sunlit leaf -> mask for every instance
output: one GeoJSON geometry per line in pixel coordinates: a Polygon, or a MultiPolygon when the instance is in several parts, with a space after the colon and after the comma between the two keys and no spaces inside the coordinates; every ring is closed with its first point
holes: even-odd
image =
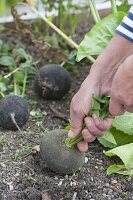
{"type": "Polygon", "coordinates": [[[86,34],[85,37],[79,46],[77,54],[77,61],[79,61],[86,57],[90,55],[94,56],[94,55],[98,56],[103,50],[107,45],[115,33],[115,31],[118,25],[119,25],[123,18],[126,14],[127,13],[121,12],[117,12],[119,13],[109,15],[103,19],[92,28],[91,31],[86,34]]]}

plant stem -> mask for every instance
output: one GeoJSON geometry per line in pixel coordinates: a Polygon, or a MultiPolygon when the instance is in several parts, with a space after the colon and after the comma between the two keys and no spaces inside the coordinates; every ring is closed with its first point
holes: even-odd
{"type": "Polygon", "coordinates": [[[17,84],[15,78],[14,79],[14,95],[17,95],[17,84]]]}
{"type": "MultiPolygon", "coordinates": [[[[99,112],[99,115],[98,115],[101,120],[102,120],[108,116],[109,114],[109,103],[110,97],[106,96],[99,97],[95,96],[93,96],[93,100],[97,102],[99,104],[98,108],[99,112]]],[[[80,134],[76,135],[78,136],[74,138],[66,138],[65,141],[67,147],[70,148],[71,148],[82,140],[83,140],[83,136],[81,132],[80,134]]],[[[94,102],[94,106],[93,104],[91,111],[86,115],[88,116],[92,116],[92,114],[94,114],[97,107],[94,102]]],[[[86,126],[85,122],[82,127],[83,130],[86,126]]],[[[70,131],[70,126],[69,129],[70,131]]]]}
{"type": "Polygon", "coordinates": [[[112,10],[113,13],[117,13],[117,11],[116,0],[111,0],[111,4],[112,10]]]}
{"type": "Polygon", "coordinates": [[[78,136],[74,138],[66,138],[65,142],[67,147],[70,148],[71,148],[78,143],[83,139],[83,136],[80,132],[80,134],[78,134],[78,136]]]}
{"type": "Polygon", "coordinates": [[[27,73],[25,71],[25,74],[23,82],[22,95],[20,96],[24,97],[25,95],[26,88],[27,78],[27,73]]]}
{"type": "Polygon", "coordinates": [[[96,14],[99,21],[99,23],[101,19],[98,11],[96,7],[96,5],[95,0],[92,0],[92,3],[96,14]]]}
{"type": "Polygon", "coordinates": [[[64,27],[62,25],[62,13],[63,1],[61,0],[59,1],[58,14],[58,21],[59,19],[58,23],[59,29],[63,29],[64,27]]]}
{"type": "Polygon", "coordinates": [[[96,4],[92,1],[94,0],[88,0],[89,5],[91,10],[92,15],[96,24],[97,23],[100,21],[98,18],[94,4],[96,4]]]}
{"type": "MultiPolygon", "coordinates": [[[[53,29],[60,35],[72,46],[77,49],[78,49],[79,45],[77,44],[70,38],[58,28],[51,22],[42,14],[35,8],[30,6],[27,4],[22,4],[27,6],[30,7],[31,10],[39,16],[53,29]]],[[[95,62],[95,59],[91,56],[86,57],[93,63],[95,62]]]]}
{"type": "Polygon", "coordinates": [[[77,49],[78,47],[78,45],[71,39],[59,29],[51,22],[43,15],[34,8],[32,7],[31,9],[38,15],[52,28],[60,35],[66,40],[67,40],[67,41],[69,44],[77,49]]]}
{"type": "Polygon", "coordinates": [[[19,67],[17,68],[11,72],[4,76],[4,78],[8,78],[9,77],[15,73],[19,70],[21,69],[19,67]]]}

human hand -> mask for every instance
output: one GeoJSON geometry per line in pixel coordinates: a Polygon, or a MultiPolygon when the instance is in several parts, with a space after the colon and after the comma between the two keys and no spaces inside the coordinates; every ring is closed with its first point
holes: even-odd
{"type": "Polygon", "coordinates": [[[102,136],[105,131],[109,128],[112,122],[112,119],[107,118],[104,120],[100,120],[98,116],[94,115],[92,115],[92,117],[87,116],[88,111],[92,110],[91,109],[92,103],[92,95],[97,96],[99,96],[99,88],[98,83],[95,82],[88,78],[86,78],[82,85],[80,89],[73,98],[71,104],[70,108],[71,120],[71,130],[69,133],[69,137],[74,138],[80,133],[82,133],[84,140],[79,142],[77,145],[80,151],[84,152],[88,150],[88,143],[93,142],[96,138],[98,136],[102,136]],[[84,121],[86,126],[83,130],[82,127],[84,121]]]}
{"type": "Polygon", "coordinates": [[[117,71],[117,72],[114,77],[112,84],[111,91],[111,96],[110,103],[109,107],[110,113],[116,116],[117,115],[122,115],[125,111],[132,112],[133,112],[133,55],[131,55],[122,63],[117,71]]]}
{"type": "Polygon", "coordinates": [[[81,131],[81,129],[84,138],[85,139],[77,144],[79,150],[84,152],[88,150],[88,143],[94,141],[97,136],[101,136],[110,126],[112,122],[112,119],[106,119],[102,121],[96,116],[94,115],[91,117],[86,117],[87,113],[90,111],[91,107],[91,103],[92,95],[100,96],[104,94],[110,94],[113,79],[116,72],[119,66],[128,56],[132,54],[131,42],[130,42],[118,35],[116,35],[112,40],[105,50],[98,58],[95,63],[92,67],[90,73],[83,83],[82,83],[81,87],[77,93],[76,93],[71,102],[70,110],[71,124],[71,130],[68,135],[69,137],[73,138],[77,136],[81,131]],[[86,127],[83,131],[82,128],[83,123],[85,120],[86,127]]]}

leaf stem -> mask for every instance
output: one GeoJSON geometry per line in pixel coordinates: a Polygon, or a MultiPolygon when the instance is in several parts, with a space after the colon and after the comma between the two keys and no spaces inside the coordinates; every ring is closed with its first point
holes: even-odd
{"type": "Polygon", "coordinates": [[[27,78],[27,73],[25,71],[25,74],[23,82],[22,95],[20,96],[24,97],[25,95],[26,88],[27,78]]]}
{"type": "MultiPolygon", "coordinates": [[[[88,114],[87,116],[92,116],[92,114],[94,114],[95,109],[98,109],[99,113],[99,118],[102,120],[108,116],[109,112],[109,103],[110,97],[108,96],[96,97],[98,96],[93,96],[94,105],[93,105],[91,110],[88,114]],[[98,106],[97,108],[96,101],[98,105],[99,103],[99,108],[98,106]]],[[[72,148],[75,145],[82,140],[83,140],[83,136],[81,132],[78,136],[77,134],[77,137],[73,138],[66,138],[65,141],[66,145],[68,148],[72,148]]],[[[85,122],[82,127],[83,130],[86,126],[85,122]]]]}
{"type": "Polygon", "coordinates": [[[96,9],[96,5],[95,0],[92,0],[92,3],[96,14],[99,21],[99,23],[101,19],[97,8],[96,9]]]}
{"type": "Polygon", "coordinates": [[[17,84],[15,78],[14,79],[14,95],[17,95],[17,84]]]}
{"type": "Polygon", "coordinates": [[[92,15],[96,24],[97,23],[100,21],[98,16],[97,15],[95,4],[96,3],[92,1],[94,0],[88,0],[89,5],[91,10],[92,15]]]}
{"type": "Polygon", "coordinates": [[[79,134],[78,135],[78,136],[74,138],[66,138],[65,141],[67,147],[70,148],[71,148],[83,139],[83,135],[81,133],[79,134]]]}
{"type": "Polygon", "coordinates": [[[111,4],[112,10],[113,13],[117,13],[117,11],[116,0],[111,0],[111,4]]]}

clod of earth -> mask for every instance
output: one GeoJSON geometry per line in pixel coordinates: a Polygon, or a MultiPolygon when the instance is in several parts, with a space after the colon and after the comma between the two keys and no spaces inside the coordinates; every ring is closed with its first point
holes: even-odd
{"type": "Polygon", "coordinates": [[[69,72],[64,68],[58,65],[54,64],[49,64],[39,69],[38,73],[35,77],[34,82],[34,87],[35,91],[37,94],[45,99],[60,99],[69,91],[71,83],[69,72]]]}
{"type": "Polygon", "coordinates": [[[7,129],[12,130],[17,130],[17,129],[16,123],[17,124],[20,128],[21,127],[28,121],[29,115],[29,106],[26,100],[23,98],[19,96],[15,95],[11,95],[4,97],[0,102],[0,126],[7,129]],[[15,120],[15,122],[13,121],[15,120]]]}
{"type": "Polygon", "coordinates": [[[50,131],[41,139],[40,150],[40,154],[44,162],[47,164],[48,168],[57,173],[64,175],[69,174],[73,174],[73,173],[78,171],[83,165],[85,161],[85,154],[80,152],[75,145],[73,148],[68,148],[65,143],[64,140],[67,136],[67,131],[63,129],[57,129],[55,130],[50,131]]]}

